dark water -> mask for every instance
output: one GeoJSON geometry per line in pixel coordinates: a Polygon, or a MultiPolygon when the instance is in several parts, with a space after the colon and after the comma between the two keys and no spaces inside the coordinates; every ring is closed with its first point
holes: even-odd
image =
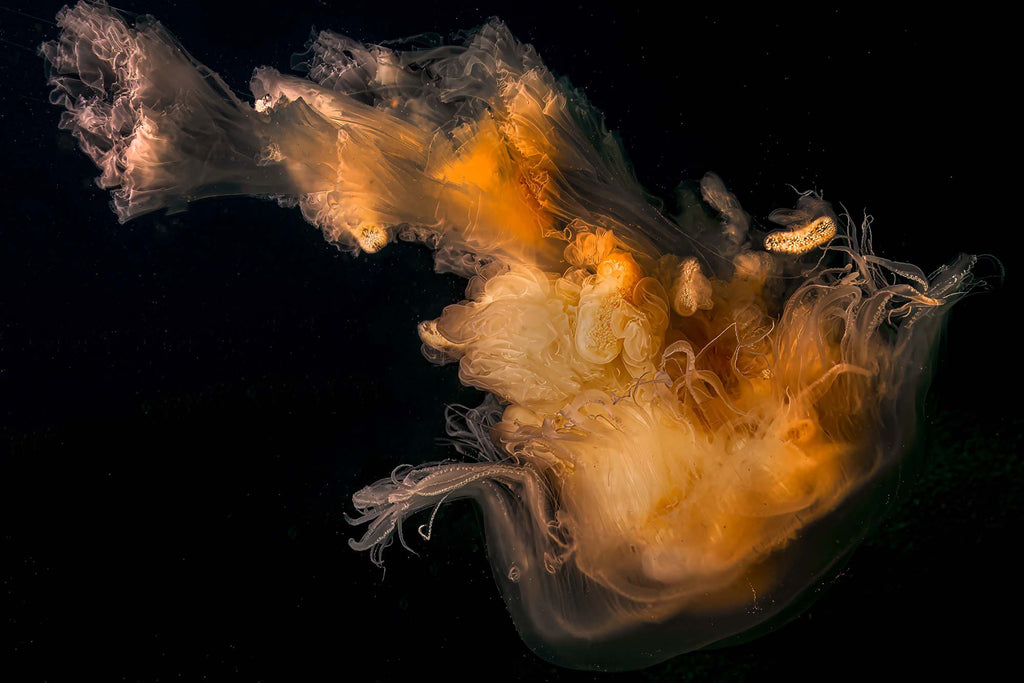
{"type": "MultiPolygon", "coordinates": [[[[441,509],[431,543],[415,543],[419,557],[392,547],[385,575],[347,547],[349,495],[398,464],[443,458],[442,401],[476,403],[480,396],[460,386],[453,367],[435,368],[421,359],[414,325],[461,298],[462,282],[433,274],[427,250],[402,243],[357,260],[335,251],[293,211],[248,199],[210,201],[173,216],[149,216],[119,227],[92,179],[95,168],[56,127],[60,112],[47,104],[41,60],[27,49],[56,34],[51,21],[59,2],[6,3],[0,14],[4,207],[0,242],[3,313],[0,401],[3,405],[2,552],[7,680],[141,679],[390,680],[448,673],[459,679],[569,680],[602,677],[559,670],[535,658],[519,640],[491,578],[474,508],[457,503],[441,509]]],[[[991,168],[1011,154],[1010,116],[1002,99],[1011,82],[1006,17],[790,10],[693,9],[679,20],[634,2],[615,5],[485,4],[283,2],[277,5],[153,1],[121,3],[121,7],[158,16],[193,54],[244,92],[252,67],[268,63],[284,70],[314,24],[369,41],[473,27],[495,13],[586,93],[619,132],[646,187],[666,197],[679,180],[717,171],[758,218],[794,199],[787,182],[876,217],[876,250],[931,270],[960,251],[997,254],[1010,271],[1003,289],[959,303],[952,316],[922,432],[926,467],[906,480],[895,510],[806,613],[780,631],[743,646],[690,655],[623,678],[645,680],[839,677],[873,672],[919,676],[970,670],[980,675],[1010,654],[1001,618],[1015,625],[1021,604],[1012,554],[1021,537],[1020,350],[1009,327],[1019,319],[1017,213],[991,168]]]]}

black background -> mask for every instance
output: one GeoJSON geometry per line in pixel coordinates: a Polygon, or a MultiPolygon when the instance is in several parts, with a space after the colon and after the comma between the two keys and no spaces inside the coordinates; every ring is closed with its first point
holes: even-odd
{"type": "Polygon", "coordinates": [[[1021,604],[1014,551],[1021,539],[1020,291],[1016,279],[1020,206],[1014,185],[1020,160],[1010,101],[1019,84],[1008,18],[973,5],[956,12],[917,15],[895,9],[854,9],[678,5],[668,12],[638,3],[338,3],[295,1],[276,5],[151,1],[119,5],[158,16],[192,53],[243,93],[253,66],[267,63],[285,70],[315,24],[367,41],[475,27],[494,14],[586,93],[620,134],[645,186],[666,198],[679,181],[717,171],[756,218],[795,199],[791,184],[875,217],[875,246],[879,254],[932,269],[961,252],[996,254],[1009,272],[1003,286],[958,304],[951,317],[921,434],[927,467],[905,480],[895,509],[808,611],[787,626],[748,645],[687,655],[639,673],[608,676],[560,670],[536,658],[521,644],[491,577],[475,510],[460,502],[441,509],[431,543],[415,542],[418,556],[390,548],[385,575],[345,544],[354,533],[344,520],[352,492],[402,463],[440,459],[444,402],[477,403],[480,395],[459,386],[454,367],[432,367],[420,357],[415,324],[461,298],[463,282],[432,273],[429,252],[405,243],[359,259],[335,251],[294,212],[257,199],[213,200],[172,216],[147,216],[120,227],[92,180],[96,170],[57,126],[35,45],[54,36],[55,2],[13,3],[0,10],[0,129],[3,141],[2,300],[2,551],[5,680],[129,679],[393,680],[436,675],[500,680],[824,678],[988,672],[1009,659],[1021,604]]]}

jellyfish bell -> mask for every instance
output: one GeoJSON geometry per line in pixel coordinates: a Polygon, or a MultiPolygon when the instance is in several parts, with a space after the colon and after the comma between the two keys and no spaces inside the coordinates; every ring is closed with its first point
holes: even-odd
{"type": "Polygon", "coordinates": [[[350,544],[379,564],[410,518],[456,498],[471,498],[481,507],[493,572],[523,639],[543,658],[572,668],[635,669],[703,647],[749,637],[791,616],[814,585],[833,573],[885,509],[912,438],[937,336],[947,311],[972,286],[975,257],[963,256],[931,274],[872,253],[869,225],[860,226],[811,193],[767,218],[782,228],[765,234],[719,177],[708,173],[685,213],[673,220],[653,207],[632,174],[619,144],[581,92],[552,76],[531,46],[521,44],[495,19],[449,46],[366,46],[325,30],[308,45],[304,78],[261,66],[251,78],[252,102],[242,102],[216,74],[194,60],[154,18],[129,21],[103,2],[81,2],[58,15],[61,36],[41,47],[63,123],[102,170],[100,185],[113,190],[115,211],[122,221],[206,197],[245,194],[269,197],[300,210],[331,242],[354,252],[376,253],[397,239],[421,242],[434,250],[436,269],[468,277],[466,298],[417,328],[426,358],[437,363],[457,363],[461,382],[488,392],[481,407],[448,417],[447,432],[463,459],[404,467],[353,494],[354,521],[363,531],[350,544]]]}

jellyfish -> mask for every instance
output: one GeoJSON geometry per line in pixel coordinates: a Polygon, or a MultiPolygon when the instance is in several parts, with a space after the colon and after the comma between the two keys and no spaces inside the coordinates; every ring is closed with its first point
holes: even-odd
{"type": "Polygon", "coordinates": [[[296,209],[332,243],[353,254],[378,252],[399,239],[432,248],[436,270],[467,278],[465,298],[416,328],[427,361],[458,366],[460,380],[487,395],[478,408],[449,410],[445,427],[455,453],[449,461],[405,464],[353,494],[351,522],[360,529],[349,545],[382,565],[386,550],[413,532],[429,539],[439,506],[461,497],[473,500],[483,513],[488,556],[498,585],[521,637],[540,657],[569,668],[614,669],[641,668],[690,651],[757,636],[804,606],[810,586],[835,573],[885,509],[914,436],[939,331],[951,306],[973,289],[977,257],[962,254],[932,273],[873,253],[870,222],[857,223],[812,191],[763,218],[750,215],[721,178],[712,173],[680,189],[680,213],[671,216],[652,202],[633,174],[620,143],[582,91],[550,73],[533,47],[522,43],[496,18],[447,42],[433,35],[369,46],[330,31],[314,33],[293,75],[259,66],[250,80],[251,100],[243,101],[215,72],[195,60],[155,18],[129,19],[102,1],[83,1],[59,13],[60,36],[39,49],[48,66],[52,103],[64,109],[60,123],[97,164],[119,222],[213,197],[256,195],[296,209]]]}

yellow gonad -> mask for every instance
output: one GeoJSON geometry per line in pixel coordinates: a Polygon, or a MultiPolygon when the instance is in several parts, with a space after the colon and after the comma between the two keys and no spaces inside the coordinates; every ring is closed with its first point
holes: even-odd
{"type": "Polygon", "coordinates": [[[63,123],[99,165],[121,221],[209,196],[264,195],[296,208],[340,248],[374,254],[396,239],[418,241],[435,250],[436,268],[468,277],[466,298],[418,327],[426,357],[438,363],[458,363],[461,381],[489,393],[482,406],[447,422],[463,460],[414,464],[360,490],[352,498],[364,534],[351,545],[379,563],[409,517],[457,497],[472,497],[484,511],[490,563],[521,635],[539,655],[568,667],[638,668],[770,625],[857,544],[880,511],[918,420],[918,397],[945,314],[970,286],[974,257],[964,256],[932,274],[872,255],[869,235],[811,193],[767,218],[785,228],[766,235],[718,176],[707,174],[675,221],[658,212],[633,176],[620,145],[582,93],[552,76],[531,46],[521,44],[495,19],[447,46],[364,45],[325,30],[311,41],[303,78],[260,67],[252,78],[253,103],[241,102],[214,72],[199,64],[152,17],[130,22],[103,3],[84,2],[59,14],[60,38],[40,48],[49,64],[54,103],[66,108],[63,123]]]}
{"type": "Polygon", "coordinates": [[[826,243],[836,235],[835,221],[830,216],[821,216],[801,227],[791,230],[773,232],[766,237],[764,245],[766,250],[778,253],[800,255],[826,243]]]}

